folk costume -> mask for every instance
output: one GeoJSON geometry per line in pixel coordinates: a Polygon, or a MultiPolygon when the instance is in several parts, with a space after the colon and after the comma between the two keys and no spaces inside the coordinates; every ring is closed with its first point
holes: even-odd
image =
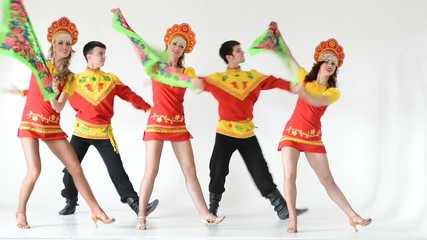
{"type": "Polygon", "coordinates": [[[243,71],[239,68],[233,69],[227,69],[226,72],[217,73],[201,78],[204,82],[205,86],[205,91],[210,92],[218,102],[219,121],[217,126],[215,143],[210,161],[210,181],[209,185],[210,199],[210,212],[216,215],[223,192],[225,192],[225,186],[226,177],[229,172],[229,164],[232,154],[238,149],[253,179],[262,196],[268,198],[274,207],[280,219],[287,218],[287,209],[285,200],[278,190],[262,153],[260,145],[254,133],[255,126],[252,121],[253,117],[253,108],[262,90],[277,88],[290,91],[290,82],[282,79],[271,76],[267,76],[254,70],[248,71],[243,71]]]}
{"type": "MultiPolygon", "coordinates": [[[[326,150],[322,141],[321,119],[328,106],[323,106],[319,107],[313,106],[308,103],[303,99],[299,97],[293,114],[285,127],[278,148],[279,152],[284,147],[291,147],[306,152],[326,153],[326,150]]],[[[331,39],[321,42],[316,48],[314,58],[316,62],[331,60],[336,62],[339,68],[342,64],[345,56],[342,48],[335,39],[331,39]]],[[[340,96],[340,91],[336,88],[330,88],[320,85],[315,81],[307,82],[306,77],[308,74],[306,70],[301,67],[298,77],[300,82],[302,82],[306,90],[313,96],[325,96],[329,98],[332,104],[338,100],[340,96]]]]}
{"type": "MultiPolygon", "coordinates": [[[[51,140],[54,139],[58,139],[67,138],[67,134],[60,128],[60,114],[53,109],[49,101],[44,101],[44,96],[37,82],[36,76],[32,74],[28,91],[21,92],[21,94],[27,94],[26,102],[22,116],[21,123],[18,130],[18,137],[22,138],[26,137],[51,140]]],[[[69,18],[63,17],[56,21],[48,28],[48,42],[53,43],[54,39],[71,38],[70,41],[74,46],[78,39],[78,31],[74,23],[70,22],[69,18]]],[[[52,76],[59,82],[58,89],[60,92],[65,91],[68,95],[72,95],[75,89],[74,74],[70,72],[65,76],[57,76],[57,70],[50,61],[47,61],[47,66],[52,76]]],[[[60,94],[56,95],[58,99],[60,94]]]]}
{"type": "MultiPolygon", "coordinates": [[[[70,142],[75,151],[81,163],[88,150],[91,145],[95,147],[101,156],[107,168],[110,177],[120,197],[121,202],[129,204],[133,210],[137,212],[137,208],[138,195],[135,191],[124,168],[115,138],[111,124],[111,120],[114,114],[114,101],[116,96],[131,103],[137,109],[146,111],[152,107],[147,103],[127,86],[122,83],[119,78],[112,73],[106,73],[99,69],[94,70],[87,68],[84,72],[80,73],[75,76],[75,80],[77,84],[75,93],[70,97],[69,101],[71,105],[77,112],[73,135],[70,142]]],[[[67,205],[64,209],[71,205],[77,205],[78,193],[71,176],[65,168],[64,171],[63,181],[65,188],[61,191],[61,195],[66,199],[67,205]]],[[[62,211],[63,215],[67,215],[68,211],[62,211]]]]}
{"type": "MultiPolygon", "coordinates": [[[[153,99],[153,107],[150,114],[143,139],[145,141],[151,140],[174,141],[186,141],[192,138],[191,134],[187,130],[185,122],[184,109],[183,105],[186,88],[175,87],[155,80],[157,79],[152,79],[153,99]]],[[[182,38],[186,43],[185,53],[190,53],[196,44],[195,35],[188,24],[185,23],[181,24],[176,24],[168,29],[164,37],[164,41],[167,47],[174,38],[182,38]]],[[[189,76],[195,76],[194,69],[190,68],[181,68],[180,71],[189,76]]]]}

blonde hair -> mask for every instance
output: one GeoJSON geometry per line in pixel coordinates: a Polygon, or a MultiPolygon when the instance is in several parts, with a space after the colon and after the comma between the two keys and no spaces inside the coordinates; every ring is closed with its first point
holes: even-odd
{"type": "Polygon", "coordinates": [[[52,77],[56,80],[59,80],[66,79],[69,74],[72,73],[69,68],[70,62],[71,64],[71,59],[75,51],[72,49],[69,56],[61,60],[56,60],[56,57],[54,52],[53,47],[56,42],[56,40],[54,40],[48,51],[48,55],[47,59],[52,62],[55,66],[57,71],[56,72],[55,76],[52,77]]]}

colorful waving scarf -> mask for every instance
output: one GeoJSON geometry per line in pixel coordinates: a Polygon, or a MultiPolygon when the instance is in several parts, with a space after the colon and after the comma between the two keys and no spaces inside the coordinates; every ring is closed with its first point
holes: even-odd
{"type": "Polygon", "coordinates": [[[45,58],[41,49],[36,35],[21,0],[4,0],[4,8],[3,23],[0,32],[0,54],[3,55],[12,57],[19,60],[31,69],[37,80],[40,88],[45,100],[50,100],[56,97],[51,85],[52,81],[51,75],[47,66],[45,58]]]}
{"type": "MultiPolygon", "coordinates": [[[[289,50],[279,30],[276,22],[271,22],[268,29],[261,36],[257,38],[251,46],[249,50],[249,55],[255,55],[259,53],[272,52],[281,59],[286,66],[290,68],[289,50]]],[[[293,86],[297,84],[295,76],[290,84],[293,86]]]]}
{"type": "Polygon", "coordinates": [[[155,50],[148,45],[140,36],[135,33],[126,21],[122,13],[120,12],[114,14],[113,19],[113,28],[119,32],[124,34],[131,40],[140,59],[148,76],[149,76],[155,80],[169,85],[183,88],[192,87],[193,79],[186,75],[178,68],[173,67],[169,66],[167,62],[168,58],[167,52],[163,51],[155,50]]]}

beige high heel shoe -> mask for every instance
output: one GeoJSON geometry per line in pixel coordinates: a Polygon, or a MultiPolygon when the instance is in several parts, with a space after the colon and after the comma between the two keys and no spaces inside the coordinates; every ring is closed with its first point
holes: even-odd
{"type": "Polygon", "coordinates": [[[115,222],[115,218],[109,218],[106,214],[106,213],[102,211],[97,213],[92,213],[92,215],[91,217],[95,224],[96,229],[98,227],[97,222],[100,221],[104,223],[105,224],[110,224],[115,222]]]}
{"type": "Polygon", "coordinates": [[[209,230],[211,224],[219,224],[224,220],[225,216],[216,216],[211,213],[204,218],[200,220],[202,224],[204,224],[209,230]]]}
{"type": "Polygon", "coordinates": [[[144,216],[138,216],[137,219],[136,225],[136,229],[142,230],[146,230],[147,229],[146,224],[146,217],[144,216]]]}
{"type": "Polygon", "coordinates": [[[17,227],[21,229],[30,229],[30,225],[27,222],[26,215],[23,213],[16,213],[15,218],[16,216],[17,227]]]}
{"type": "Polygon", "coordinates": [[[287,232],[290,233],[297,233],[297,218],[289,218],[289,220],[287,232]]]}
{"type": "Polygon", "coordinates": [[[365,219],[357,215],[354,217],[349,219],[349,222],[351,226],[355,229],[355,232],[358,232],[357,225],[366,226],[370,224],[371,224],[372,220],[371,218],[367,218],[365,219]]]}

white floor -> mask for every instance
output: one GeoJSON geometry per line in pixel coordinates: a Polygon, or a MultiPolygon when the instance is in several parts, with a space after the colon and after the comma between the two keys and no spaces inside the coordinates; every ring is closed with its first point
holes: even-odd
{"type": "Polygon", "coordinates": [[[108,214],[115,217],[118,221],[109,225],[100,224],[96,229],[90,218],[90,213],[85,206],[78,207],[76,214],[68,216],[61,216],[57,214],[57,210],[51,205],[33,207],[29,210],[28,219],[31,229],[18,229],[15,224],[14,210],[9,207],[0,206],[0,239],[397,239],[427,239],[427,234],[421,230],[412,229],[408,226],[373,217],[373,223],[367,227],[360,227],[359,233],[354,232],[341,212],[336,209],[330,210],[313,208],[299,218],[299,232],[295,234],[290,234],[286,232],[287,221],[281,221],[277,219],[273,211],[269,212],[260,211],[252,208],[245,212],[241,209],[223,207],[221,212],[227,215],[223,223],[208,229],[200,223],[193,209],[184,207],[173,208],[160,204],[158,209],[148,217],[148,230],[144,231],[135,229],[135,215],[125,206],[117,210],[109,210],[108,214]]]}

